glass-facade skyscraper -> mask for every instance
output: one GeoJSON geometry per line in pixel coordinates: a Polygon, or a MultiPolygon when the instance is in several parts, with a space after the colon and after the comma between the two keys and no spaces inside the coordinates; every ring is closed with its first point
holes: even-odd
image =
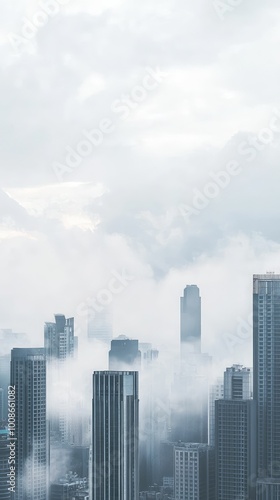
{"type": "Polygon", "coordinates": [[[15,466],[16,476],[15,500],[48,500],[49,453],[49,447],[48,432],[46,414],[46,367],[45,350],[40,348],[30,349],[18,348],[11,351],[11,386],[15,386],[15,416],[16,462],[15,466]]]}
{"type": "Polygon", "coordinates": [[[258,473],[257,498],[263,500],[278,498],[280,481],[279,467],[280,461],[280,275],[268,273],[264,275],[254,275],[253,280],[253,339],[254,361],[254,396],[257,406],[257,451],[258,473]]]}
{"type": "Polygon", "coordinates": [[[139,500],[139,411],[138,388],[138,372],[104,371],[106,372],[94,372],[93,379],[92,424],[92,473],[91,478],[92,500],[139,500]]]}

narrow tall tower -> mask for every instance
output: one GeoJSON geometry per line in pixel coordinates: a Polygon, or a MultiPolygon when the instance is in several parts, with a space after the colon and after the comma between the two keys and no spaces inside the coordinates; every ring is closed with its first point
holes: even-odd
{"type": "Polygon", "coordinates": [[[180,317],[181,325],[180,334],[181,356],[181,362],[175,374],[172,390],[171,405],[171,438],[172,442],[181,441],[188,443],[208,443],[208,383],[210,378],[210,374],[212,361],[211,357],[201,352],[201,301],[199,289],[196,285],[187,285],[180,300],[181,312],[180,317]]]}
{"type": "Polygon", "coordinates": [[[138,378],[138,372],[106,372],[94,372],[93,379],[92,439],[92,475],[91,479],[92,495],[92,500],[139,500],[139,453],[138,449],[139,421],[138,378]]]}
{"type": "Polygon", "coordinates": [[[181,298],[180,306],[180,331],[181,355],[183,356],[188,353],[201,353],[201,299],[199,289],[196,285],[187,285],[184,290],[184,294],[181,298]]]}
{"type": "Polygon", "coordinates": [[[15,432],[16,454],[16,465],[15,463],[16,477],[15,500],[48,500],[49,447],[46,414],[46,369],[45,350],[38,348],[30,349],[18,348],[11,351],[11,386],[14,386],[15,398],[15,432]]]}
{"type": "Polygon", "coordinates": [[[279,474],[280,452],[280,276],[271,273],[264,275],[254,275],[253,280],[253,336],[254,358],[254,395],[257,405],[257,427],[258,435],[257,444],[258,474],[259,478],[257,488],[257,499],[266,500],[280,495],[280,478],[279,474]]]}

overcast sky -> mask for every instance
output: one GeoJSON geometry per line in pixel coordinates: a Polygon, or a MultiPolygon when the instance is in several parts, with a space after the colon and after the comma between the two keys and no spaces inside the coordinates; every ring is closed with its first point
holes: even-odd
{"type": "Polygon", "coordinates": [[[145,0],[72,0],[56,1],[15,0],[9,4],[2,0],[0,23],[1,96],[0,135],[1,166],[0,217],[0,327],[28,332],[39,346],[43,340],[43,321],[50,321],[55,311],[74,316],[83,333],[86,325],[80,306],[109,286],[113,275],[124,270],[131,278],[121,291],[113,295],[115,333],[162,345],[179,344],[179,298],[186,284],[196,283],[200,287],[203,304],[203,348],[227,362],[251,362],[250,336],[239,337],[240,322],[247,322],[251,309],[252,273],[280,270],[279,197],[280,171],[280,134],[279,61],[280,19],[279,1],[145,0]],[[49,14],[42,13],[42,6],[48,4],[49,14]],[[84,142],[89,135],[94,143],[84,142]]]}

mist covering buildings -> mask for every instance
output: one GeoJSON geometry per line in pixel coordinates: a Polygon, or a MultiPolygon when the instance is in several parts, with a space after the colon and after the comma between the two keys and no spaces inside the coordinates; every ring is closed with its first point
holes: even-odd
{"type": "MultiPolygon", "coordinates": [[[[149,342],[145,337],[135,339],[123,334],[102,343],[100,338],[77,338],[74,317],[67,319],[64,314],[55,314],[55,321],[44,323],[44,348],[12,348],[11,357],[6,353],[5,346],[11,347],[10,342],[24,342],[25,336],[12,334],[11,330],[2,333],[9,341],[1,343],[0,380],[0,414],[1,418],[0,441],[1,465],[7,470],[7,445],[9,433],[7,390],[11,385],[15,390],[16,454],[16,500],[58,500],[82,498],[86,500],[258,500],[278,500],[280,484],[278,466],[280,459],[279,424],[280,320],[280,276],[270,273],[264,275],[254,275],[253,284],[254,320],[253,339],[254,369],[236,363],[224,367],[217,379],[217,371],[214,367],[215,353],[206,354],[203,350],[205,330],[202,331],[203,297],[197,285],[187,285],[180,300],[180,330],[177,334],[180,344],[176,355],[166,352],[149,342]],[[94,370],[97,363],[95,352],[102,344],[104,349],[103,369],[94,370]]],[[[0,473],[0,490],[4,500],[12,498],[0,473]]],[[[104,330],[108,323],[104,314],[104,330]]]]}

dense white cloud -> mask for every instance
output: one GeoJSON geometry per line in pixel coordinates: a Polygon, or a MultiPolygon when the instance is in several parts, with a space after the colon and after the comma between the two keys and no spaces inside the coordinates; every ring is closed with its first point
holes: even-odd
{"type": "MultiPolygon", "coordinates": [[[[49,16],[44,26],[36,26],[28,41],[23,40],[27,23],[33,23],[44,2],[25,0],[3,8],[0,22],[1,164],[0,220],[1,272],[0,313],[1,325],[29,331],[41,341],[42,323],[57,309],[74,315],[80,303],[106,285],[111,271],[125,267],[136,277],[129,289],[114,300],[116,331],[166,344],[172,339],[178,340],[178,298],[185,284],[191,281],[200,284],[205,305],[204,328],[207,349],[227,358],[235,357],[220,340],[224,330],[234,331],[238,317],[249,316],[251,292],[251,273],[277,268],[279,237],[278,227],[279,143],[278,120],[271,136],[266,135],[279,104],[279,36],[280,10],[276,0],[243,2],[220,18],[212,0],[189,2],[178,0],[131,2],[120,0],[72,0],[59,7],[57,14],[49,16]],[[96,129],[104,118],[112,120],[114,131],[105,135],[100,144],[59,182],[53,167],[55,161],[65,165],[68,149],[76,150],[86,131],[96,129]],[[189,218],[181,212],[193,206],[198,196],[203,196],[216,171],[224,171],[229,161],[237,161],[241,171],[224,187],[216,187],[216,194],[189,218]],[[162,71],[166,76],[138,102],[135,98],[147,74],[147,69],[162,71]],[[116,102],[126,104],[127,118],[115,109],[116,102]]],[[[244,351],[249,357],[250,343],[244,351]]]]}

